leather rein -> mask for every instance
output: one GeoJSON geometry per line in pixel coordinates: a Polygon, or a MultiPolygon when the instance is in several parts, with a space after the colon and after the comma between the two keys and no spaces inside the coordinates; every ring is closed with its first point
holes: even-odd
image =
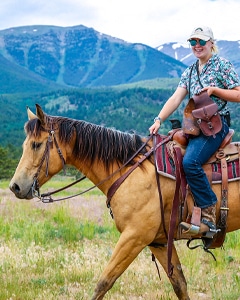
{"type": "MultiPolygon", "coordinates": [[[[121,167],[97,184],[77,194],[62,198],[57,199],[53,199],[51,196],[68,188],[80,182],[87,178],[84,176],[64,187],[47,193],[40,194],[40,190],[38,178],[43,166],[44,162],[46,162],[45,176],[48,177],[48,170],[50,153],[50,149],[52,149],[54,144],[59,156],[62,162],[63,169],[65,174],[65,169],[66,163],[61,150],[56,139],[55,134],[54,123],[51,121],[49,130],[43,129],[44,131],[49,133],[45,149],[38,168],[33,178],[32,191],[32,195],[40,199],[44,203],[50,203],[58,201],[64,200],[78,196],[87,192],[101,185],[107,181],[129,164],[141,151],[148,143],[153,137],[153,134],[149,136],[147,140],[143,144],[126,163],[124,163],[121,167]]],[[[173,135],[169,135],[163,140],[159,144],[155,145],[138,160],[129,170],[116,180],[110,188],[107,195],[107,199],[106,203],[108,208],[110,208],[110,202],[112,197],[118,188],[125,179],[147,158],[159,147],[163,144],[171,140],[173,135]]]]}

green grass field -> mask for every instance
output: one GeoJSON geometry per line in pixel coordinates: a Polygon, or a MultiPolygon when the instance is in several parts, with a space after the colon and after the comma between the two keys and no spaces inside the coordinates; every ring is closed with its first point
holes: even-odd
{"type": "MultiPolygon", "coordinates": [[[[56,203],[44,204],[35,199],[29,201],[16,199],[8,189],[8,181],[0,182],[0,300],[35,300],[90,299],[97,281],[109,259],[119,235],[110,216],[105,204],[105,197],[98,190],[94,190],[82,196],[56,203]]],[[[188,284],[189,293],[192,300],[202,299],[221,300],[240,300],[240,232],[236,231],[227,235],[223,249],[212,250],[218,261],[216,263],[211,256],[199,248],[195,250],[189,250],[186,245],[186,241],[180,241],[176,244],[188,284]]],[[[151,252],[146,248],[119,279],[104,298],[110,300],[136,300],[177,299],[168,280],[160,265],[161,280],[159,279],[155,265],[151,260],[151,252]]],[[[57,177],[57,179],[48,183],[42,192],[60,187],[66,184],[69,179],[57,177]]],[[[61,194],[68,195],[76,193],[90,186],[89,180],[61,194]]]]}

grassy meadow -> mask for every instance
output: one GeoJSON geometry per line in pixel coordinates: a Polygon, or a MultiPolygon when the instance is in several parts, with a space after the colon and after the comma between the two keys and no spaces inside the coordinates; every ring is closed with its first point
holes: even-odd
{"type": "MultiPolygon", "coordinates": [[[[95,285],[111,254],[119,235],[110,216],[105,204],[105,196],[95,189],[81,196],[64,201],[47,204],[43,204],[36,199],[28,201],[16,199],[8,189],[8,181],[0,181],[0,300],[53,300],[91,299],[95,285]]],[[[221,300],[240,300],[240,232],[236,231],[227,235],[223,249],[212,250],[218,262],[200,248],[193,250],[189,250],[186,245],[186,241],[178,241],[176,244],[188,284],[189,293],[192,300],[202,299],[221,300]]],[[[119,279],[104,298],[108,300],[158,300],[172,300],[176,298],[168,279],[160,265],[161,280],[159,279],[155,265],[151,260],[151,252],[146,248],[119,279]]],[[[70,182],[69,178],[58,177],[45,185],[41,192],[57,188],[70,182]]],[[[91,182],[87,181],[71,188],[66,192],[62,192],[60,196],[74,194],[90,186],[91,182]]]]}

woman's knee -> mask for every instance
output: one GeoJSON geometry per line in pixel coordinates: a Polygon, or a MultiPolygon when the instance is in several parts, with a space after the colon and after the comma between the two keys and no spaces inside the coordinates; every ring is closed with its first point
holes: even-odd
{"type": "Polygon", "coordinates": [[[184,157],[183,160],[182,165],[183,163],[183,168],[186,175],[191,174],[195,174],[197,169],[202,166],[199,164],[198,164],[196,160],[190,157],[191,158],[187,157],[184,157]]]}

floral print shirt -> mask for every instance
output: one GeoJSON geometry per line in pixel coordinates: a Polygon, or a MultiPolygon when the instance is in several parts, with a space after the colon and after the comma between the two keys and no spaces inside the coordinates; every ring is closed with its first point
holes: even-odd
{"type": "MultiPolygon", "coordinates": [[[[199,82],[197,71],[197,62],[187,68],[182,75],[178,86],[185,88],[190,92],[189,98],[196,94],[201,93],[202,87],[213,86],[225,89],[232,89],[237,86],[240,86],[240,82],[239,77],[234,68],[231,62],[221,57],[216,54],[214,54],[208,61],[204,66],[201,73],[199,73],[201,84],[199,82]],[[190,88],[188,87],[190,82],[190,88]],[[191,81],[190,78],[190,73],[191,75],[191,81]]],[[[223,115],[228,112],[227,104],[226,106],[227,101],[223,100],[212,95],[211,97],[218,105],[221,111],[220,114],[223,115]]]]}

